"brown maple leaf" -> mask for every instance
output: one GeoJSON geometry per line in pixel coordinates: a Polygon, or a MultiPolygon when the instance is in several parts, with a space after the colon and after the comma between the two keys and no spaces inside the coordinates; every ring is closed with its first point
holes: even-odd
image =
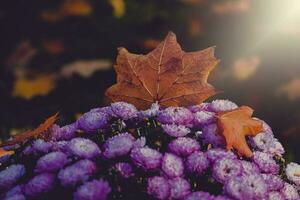
{"type": "Polygon", "coordinates": [[[225,138],[227,149],[230,150],[234,148],[236,149],[239,155],[248,157],[252,157],[252,152],[247,144],[245,136],[251,136],[253,137],[259,133],[263,131],[262,122],[258,120],[251,118],[254,110],[247,106],[242,106],[238,108],[231,111],[223,112],[217,114],[218,122],[217,122],[220,133],[225,138]]]}
{"type": "Polygon", "coordinates": [[[56,114],[49,117],[41,124],[35,129],[26,131],[26,132],[18,134],[12,138],[13,139],[7,141],[0,144],[0,147],[5,146],[14,145],[18,143],[20,143],[32,138],[40,136],[44,133],[57,121],[59,112],[58,114],[57,112],[56,114]]]}
{"type": "Polygon", "coordinates": [[[115,68],[117,75],[117,84],[113,85],[106,91],[106,95],[114,101],[125,101],[133,104],[140,109],[148,108],[153,102],[157,102],[163,106],[187,106],[201,103],[206,99],[216,93],[214,87],[207,83],[208,75],[212,71],[219,61],[214,56],[214,46],[201,51],[187,53],[183,51],[177,41],[174,33],[170,32],[166,38],[152,51],[145,55],[139,55],[130,53],[124,48],[119,48],[119,54],[116,63],[115,68]]]}

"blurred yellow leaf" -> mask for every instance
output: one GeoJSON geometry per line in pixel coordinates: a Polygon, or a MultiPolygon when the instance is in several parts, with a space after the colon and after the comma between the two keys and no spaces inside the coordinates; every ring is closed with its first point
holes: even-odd
{"type": "Polygon", "coordinates": [[[31,78],[29,78],[25,75],[21,75],[17,76],[17,78],[14,83],[14,87],[12,93],[13,96],[16,96],[21,97],[26,99],[30,99],[36,96],[42,95],[40,96],[46,95],[53,90],[56,86],[56,76],[52,74],[38,74],[31,78]]]}
{"type": "Polygon", "coordinates": [[[99,70],[106,70],[111,68],[112,66],[112,62],[109,60],[101,59],[99,59],[95,60],[90,60],[84,61],[86,60],[80,60],[64,65],[60,73],[62,77],[64,77],[68,78],[74,75],[75,74],[77,74],[81,76],[86,78],[89,77],[95,72],[99,70]]]}
{"type": "Polygon", "coordinates": [[[113,9],[113,14],[116,18],[120,18],[124,16],[125,14],[126,8],[124,0],[109,0],[109,2],[113,9]]]}
{"type": "Polygon", "coordinates": [[[252,56],[254,57],[245,58],[241,58],[235,61],[234,64],[231,69],[232,69],[233,76],[238,80],[241,81],[247,80],[253,76],[256,72],[258,68],[260,63],[260,59],[256,56],[252,56]]]}
{"type": "Polygon", "coordinates": [[[300,78],[296,78],[292,80],[291,80],[287,83],[280,86],[277,90],[277,94],[280,95],[286,95],[288,99],[292,101],[300,98],[300,78]]]}
{"type": "Polygon", "coordinates": [[[90,2],[86,0],[65,0],[63,4],[56,10],[44,11],[41,14],[41,18],[45,21],[51,22],[55,22],[60,20],[66,17],[73,16],[81,16],[83,17],[91,15],[93,11],[93,9],[90,2]]]}

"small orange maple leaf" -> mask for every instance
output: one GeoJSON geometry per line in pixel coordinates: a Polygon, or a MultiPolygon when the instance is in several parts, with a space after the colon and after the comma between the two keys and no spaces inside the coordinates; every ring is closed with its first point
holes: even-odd
{"type": "Polygon", "coordinates": [[[56,114],[49,117],[41,124],[35,129],[26,131],[23,133],[15,135],[12,139],[7,141],[0,144],[0,148],[2,146],[7,146],[16,144],[32,138],[37,137],[44,133],[57,121],[59,112],[58,114],[58,111],[56,114]]]}
{"type": "Polygon", "coordinates": [[[247,144],[245,136],[251,136],[253,137],[264,130],[263,129],[262,123],[258,120],[251,118],[254,110],[247,106],[242,106],[238,108],[231,111],[223,112],[217,114],[218,121],[217,122],[220,133],[225,139],[226,145],[228,150],[236,149],[239,155],[248,157],[252,157],[252,152],[247,144]]]}
{"type": "Polygon", "coordinates": [[[184,52],[177,42],[175,34],[170,32],[164,40],[152,51],[145,55],[139,55],[130,53],[124,48],[119,48],[119,53],[115,67],[117,75],[117,83],[109,88],[105,94],[113,101],[125,101],[134,104],[137,108],[142,109],[148,108],[152,103],[157,102],[163,106],[186,106],[199,104],[209,97],[217,93],[213,86],[207,83],[208,76],[213,69],[218,64],[219,60],[214,57],[214,46],[201,51],[193,52],[184,52]]]}

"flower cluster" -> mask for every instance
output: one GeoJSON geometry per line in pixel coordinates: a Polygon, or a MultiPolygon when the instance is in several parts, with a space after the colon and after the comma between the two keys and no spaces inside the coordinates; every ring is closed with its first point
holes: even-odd
{"type": "Polygon", "coordinates": [[[295,200],[300,199],[298,192],[300,184],[300,166],[296,163],[285,164],[283,157],[284,150],[281,144],[274,136],[270,127],[262,120],[264,131],[253,137],[247,138],[247,142],[253,152],[253,158],[242,158],[234,151],[227,151],[224,138],[219,134],[216,115],[220,112],[233,110],[239,106],[229,100],[216,100],[210,103],[205,103],[187,108],[181,107],[173,107],[161,108],[157,103],[147,110],[139,111],[133,105],[123,102],[117,102],[106,107],[96,108],[82,115],[75,123],[61,127],[54,124],[49,131],[49,139],[35,139],[13,147],[5,147],[15,149],[15,154],[5,159],[1,159],[0,172],[0,199],[64,199],[87,200],[123,199],[158,199],[213,200],[295,200]]]}

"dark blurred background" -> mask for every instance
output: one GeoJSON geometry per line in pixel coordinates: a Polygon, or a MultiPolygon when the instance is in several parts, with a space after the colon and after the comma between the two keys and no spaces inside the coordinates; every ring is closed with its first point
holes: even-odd
{"type": "Polygon", "coordinates": [[[176,33],[179,41],[186,51],[193,51],[216,45],[216,56],[221,59],[221,63],[211,76],[210,81],[214,86],[224,92],[214,97],[229,99],[241,105],[249,105],[255,109],[255,115],[271,125],[275,133],[289,153],[288,158],[300,161],[300,155],[297,155],[297,146],[300,141],[300,1],[295,0],[164,0],[11,0],[1,2],[0,11],[0,125],[0,139],[6,139],[12,135],[39,124],[48,116],[60,110],[61,116],[59,124],[70,123],[82,113],[94,107],[105,105],[108,101],[104,95],[105,90],[115,82],[115,74],[112,68],[117,52],[117,47],[123,46],[135,53],[145,53],[153,49],[170,29],[176,33]]]}

